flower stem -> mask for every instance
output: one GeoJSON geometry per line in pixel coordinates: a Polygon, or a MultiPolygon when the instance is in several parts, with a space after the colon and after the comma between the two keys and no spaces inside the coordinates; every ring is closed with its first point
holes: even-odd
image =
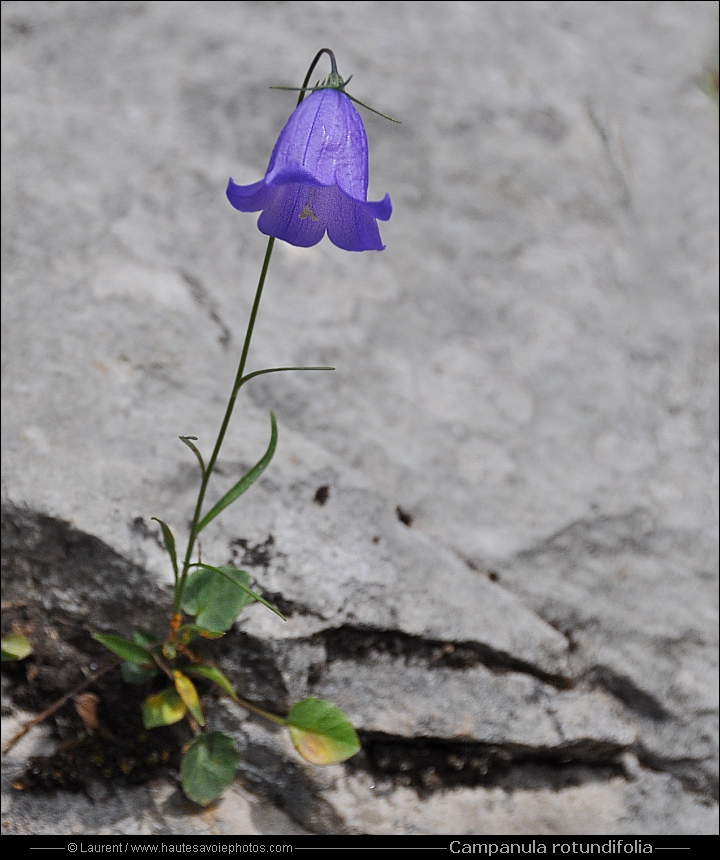
{"type": "Polygon", "coordinates": [[[275,237],[269,237],[268,243],[247,328],[241,356],[232,391],[212,454],[203,472],[201,483],[190,529],[187,548],[180,577],[175,590],[173,610],[174,617],[180,612],[185,586],[198,533],[198,528],[207,487],[217,461],[232,415],[239,390],[247,379],[244,374],[250,346],[264,286],[275,241],[275,237]]]}
{"type": "MultiPolygon", "coordinates": [[[[181,572],[175,587],[173,609],[173,618],[180,614],[185,587],[191,563],[192,555],[199,532],[198,525],[201,521],[201,515],[207,487],[217,461],[231,418],[238,393],[243,384],[260,372],[244,375],[250,345],[265,281],[276,237],[269,237],[264,260],[249,320],[237,373],[230,398],[211,457],[203,471],[201,483],[190,528],[187,547],[181,572]]],[[[329,49],[323,48],[317,54],[310,65],[298,99],[298,105],[303,100],[308,82],[315,67],[323,54],[327,54],[331,64],[331,75],[339,78],[334,53],[329,49]]],[[[170,638],[174,639],[172,628],[170,638]]]]}
{"type": "Polygon", "coordinates": [[[336,86],[338,82],[342,85],[342,79],[338,74],[335,56],[332,50],[327,48],[323,48],[318,51],[309,68],[304,81],[300,89],[300,93],[297,104],[299,105],[305,96],[305,91],[308,87],[309,80],[315,67],[323,54],[327,54],[330,60],[331,66],[331,71],[330,78],[332,78],[336,86]]]}

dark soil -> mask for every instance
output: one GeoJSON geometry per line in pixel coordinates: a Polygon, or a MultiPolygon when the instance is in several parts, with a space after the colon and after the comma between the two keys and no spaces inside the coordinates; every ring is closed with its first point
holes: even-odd
{"type": "MultiPolygon", "coordinates": [[[[32,757],[24,774],[12,784],[16,790],[52,791],[56,790],[85,791],[96,781],[114,784],[137,785],[166,774],[178,769],[182,744],[189,739],[182,725],[148,731],[142,725],[141,704],[149,692],[148,688],[129,685],[123,680],[118,666],[114,666],[45,720],[58,744],[53,755],[32,757]]],[[[3,632],[24,633],[32,642],[34,654],[22,661],[1,664],[9,695],[17,705],[32,713],[40,714],[105,666],[114,662],[112,656],[91,639],[89,632],[61,613],[55,613],[52,619],[32,604],[19,602],[4,606],[2,620],[3,632]]]]}

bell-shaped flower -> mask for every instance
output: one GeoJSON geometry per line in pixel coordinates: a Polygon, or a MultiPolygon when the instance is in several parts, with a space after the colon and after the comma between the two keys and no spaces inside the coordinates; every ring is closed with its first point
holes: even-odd
{"type": "Polygon", "coordinates": [[[243,187],[229,180],[227,196],[233,207],[244,212],[263,211],[258,220],[259,231],[297,246],[309,247],[319,243],[326,231],[332,243],[345,251],[383,250],[377,221],[390,219],[392,205],[388,194],[380,201],[368,201],[368,144],[363,122],[351,99],[342,89],[324,88],[312,92],[298,105],[281,132],[273,150],[264,180],[243,187]]]}

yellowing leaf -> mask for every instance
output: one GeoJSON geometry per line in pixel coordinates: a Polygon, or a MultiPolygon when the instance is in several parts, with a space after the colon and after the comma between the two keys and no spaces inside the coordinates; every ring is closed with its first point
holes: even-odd
{"type": "Polygon", "coordinates": [[[289,731],[294,747],[301,756],[312,764],[321,765],[329,764],[334,762],[331,744],[325,737],[290,727],[289,731]]]}
{"type": "Polygon", "coordinates": [[[197,691],[192,681],[179,670],[173,671],[173,678],[176,690],[182,700],[194,718],[201,726],[205,726],[205,720],[197,691]]]}
{"type": "Polygon", "coordinates": [[[11,661],[24,659],[32,653],[32,646],[28,639],[24,636],[19,634],[9,634],[2,637],[2,662],[11,661]]]}
{"type": "Polygon", "coordinates": [[[143,705],[143,721],[146,729],[170,725],[183,719],[187,709],[185,704],[174,688],[169,687],[161,692],[146,699],[143,705]]]}
{"type": "Polygon", "coordinates": [[[318,765],[338,763],[349,758],[360,750],[360,742],[354,729],[343,711],[330,702],[312,697],[297,703],[291,709],[286,722],[293,745],[298,753],[309,762],[318,765]]]}

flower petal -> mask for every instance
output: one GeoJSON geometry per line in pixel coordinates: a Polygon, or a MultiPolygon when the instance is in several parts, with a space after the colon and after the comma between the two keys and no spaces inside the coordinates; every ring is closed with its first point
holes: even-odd
{"type": "Polygon", "coordinates": [[[357,200],[349,196],[339,189],[334,189],[335,192],[327,223],[328,238],[339,248],[351,251],[382,250],[386,247],[382,243],[376,219],[380,217],[384,220],[389,219],[391,210],[390,198],[386,195],[383,201],[375,202],[366,202],[357,200]]]}
{"type": "Polygon", "coordinates": [[[368,182],[368,155],[367,138],[361,117],[346,94],[335,89],[326,89],[312,92],[297,107],[281,132],[272,154],[266,177],[272,183],[280,173],[300,168],[308,172],[318,184],[326,185],[337,184],[350,195],[359,199],[366,199],[368,182]]]}
{"type": "Polygon", "coordinates": [[[312,92],[298,105],[278,137],[264,179],[251,185],[240,186],[229,180],[227,198],[235,208],[247,212],[262,210],[257,224],[261,232],[300,247],[309,247],[320,241],[326,230],[334,245],[347,250],[380,250],[384,248],[376,221],[390,219],[392,205],[388,194],[381,201],[367,201],[368,175],[368,145],[362,119],[347,94],[340,90],[328,88],[312,92]]]}
{"type": "Polygon", "coordinates": [[[264,180],[245,186],[236,185],[231,178],[227,186],[226,195],[232,206],[240,211],[247,212],[253,212],[258,211],[264,208],[270,196],[270,193],[264,180]]]}
{"type": "Polygon", "coordinates": [[[335,180],[337,184],[344,192],[358,200],[366,200],[367,196],[369,169],[368,160],[368,142],[362,118],[349,98],[343,93],[339,93],[342,97],[337,106],[338,112],[344,116],[344,124],[345,136],[344,145],[336,158],[335,180]]]}
{"type": "Polygon", "coordinates": [[[367,201],[368,211],[372,213],[373,217],[380,220],[385,221],[390,219],[393,209],[391,199],[387,193],[381,201],[367,201]]]}
{"type": "Polygon", "coordinates": [[[304,183],[293,183],[280,186],[267,186],[272,190],[272,194],[258,221],[258,228],[264,234],[275,237],[299,247],[309,247],[318,243],[324,235],[328,219],[328,204],[334,189],[314,186],[304,183]]]}

